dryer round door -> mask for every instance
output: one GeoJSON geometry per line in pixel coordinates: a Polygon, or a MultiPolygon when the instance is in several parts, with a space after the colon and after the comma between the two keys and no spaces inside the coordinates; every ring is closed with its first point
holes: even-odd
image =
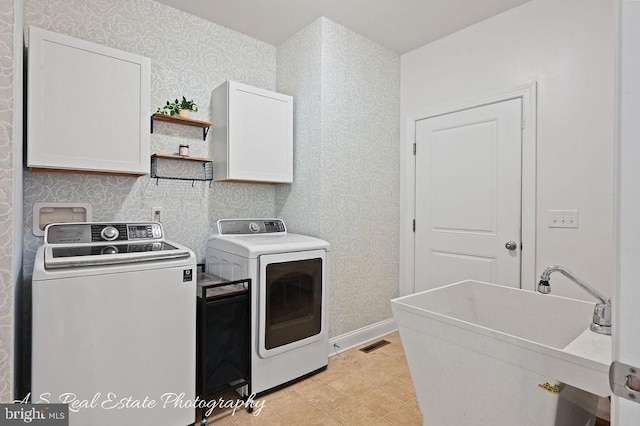
{"type": "Polygon", "coordinates": [[[260,256],[259,296],[259,355],[264,358],[270,357],[317,341],[323,337],[325,332],[326,270],[326,250],[313,250],[301,252],[274,254],[260,256]]]}

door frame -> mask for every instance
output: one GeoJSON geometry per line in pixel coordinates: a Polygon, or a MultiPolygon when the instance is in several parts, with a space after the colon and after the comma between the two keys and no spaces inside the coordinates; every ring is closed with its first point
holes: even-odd
{"type": "MultiPolygon", "coordinates": [[[[640,110],[640,101],[638,97],[640,93],[640,62],[637,58],[640,51],[640,31],[635,23],[640,16],[640,3],[636,0],[616,0],[615,6],[616,57],[615,120],[615,169],[616,253],[615,281],[612,301],[613,307],[612,360],[634,366],[640,365],[640,343],[637,338],[639,327],[637,311],[637,302],[640,298],[640,288],[637,284],[640,267],[637,261],[640,250],[637,243],[640,233],[640,225],[637,220],[640,209],[640,173],[637,167],[640,156],[640,149],[637,142],[640,133],[635,120],[640,110]]],[[[615,426],[626,426],[637,425],[637,420],[640,415],[640,405],[615,395],[611,396],[612,409],[611,424],[615,426]]]]}
{"type": "Polygon", "coordinates": [[[520,98],[522,102],[522,116],[524,127],[522,134],[522,175],[521,214],[522,232],[521,239],[523,249],[521,255],[521,288],[535,291],[536,267],[536,156],[537,126],[537,83],[534,81],[528,84],[455,101],[445,104],[428,106],[425,108],[408,114],[406,120],[406,137],[401,140],[400,193],[399,250],[400,254],[399,277],[399,295],[402,296],[414,293],[415,287],[415,234],[413,230],[413,221],[415,213],[415,157],[413,153],[413,147],[415,143],[415,130],[417,121],[499,102],[520,98]]]}

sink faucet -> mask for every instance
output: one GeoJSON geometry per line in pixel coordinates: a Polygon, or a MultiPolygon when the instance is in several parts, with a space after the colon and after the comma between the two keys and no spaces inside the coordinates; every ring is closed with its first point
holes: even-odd
{"type": "Polygon", "coordinates": [[[594,309],[593,318],[590,329],[598,334],[611,335],[611,323],[612,311],[610,299],[607,298],[595,289],[579,278],[562,266],[549,266],[543,272],[540,277],[540,281],[538,285],[538,292],[548,295],[551,291],[549,280],[551,273],[555,272],[559,272],[579,286],[595,298],[599,300],[594,309]]]}

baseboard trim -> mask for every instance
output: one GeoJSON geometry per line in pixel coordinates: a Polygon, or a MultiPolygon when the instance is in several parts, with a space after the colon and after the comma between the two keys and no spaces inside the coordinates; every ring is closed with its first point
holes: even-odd
{"type": "Polygon", "coordinates": [[[328,344],[328,355],[332,356],[369,342],[395,331],[398,329],[393,318],[391,318],[344,334],[333,338],[329,339],[328,344]]]}

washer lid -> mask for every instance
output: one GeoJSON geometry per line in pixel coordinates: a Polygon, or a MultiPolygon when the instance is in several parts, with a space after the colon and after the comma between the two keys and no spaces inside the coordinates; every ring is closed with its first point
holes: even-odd
{"type": "Polygon", "coordinates": [[[327,241],[304,235],[287,233],[285,234],[268,234],[246,235],[215,235],[210,238],[207,244],[207,250],[219,250],[234,254],[248,258],[255,258],[263,254],[283,253],[304,251],[320,249],[328,250],[330,245],[327,241]]]}
{"type": "Polygon", "coordinates": [[[178,247],[165,241],[152,243],[130,244],[61,246],[54,246],[48,245],[44,246],[44,269],[53,269],[77,267],[84,267],[136,263],[141,262],[188,258],[190,254],[188,249],[178,247]]]}
{"type": "Polygon", "coordinates": [[[161,224],[157,222],[112,222],[108,223],[90,222],[81,222],[77,223],[56,223],[47,225],[45,229],[45,240],[43,246],[45,269],[56,269],[124,264],[175,259],[185,259],[191,257],[191,251],[185,247],[165,241],[161,224]]]}

